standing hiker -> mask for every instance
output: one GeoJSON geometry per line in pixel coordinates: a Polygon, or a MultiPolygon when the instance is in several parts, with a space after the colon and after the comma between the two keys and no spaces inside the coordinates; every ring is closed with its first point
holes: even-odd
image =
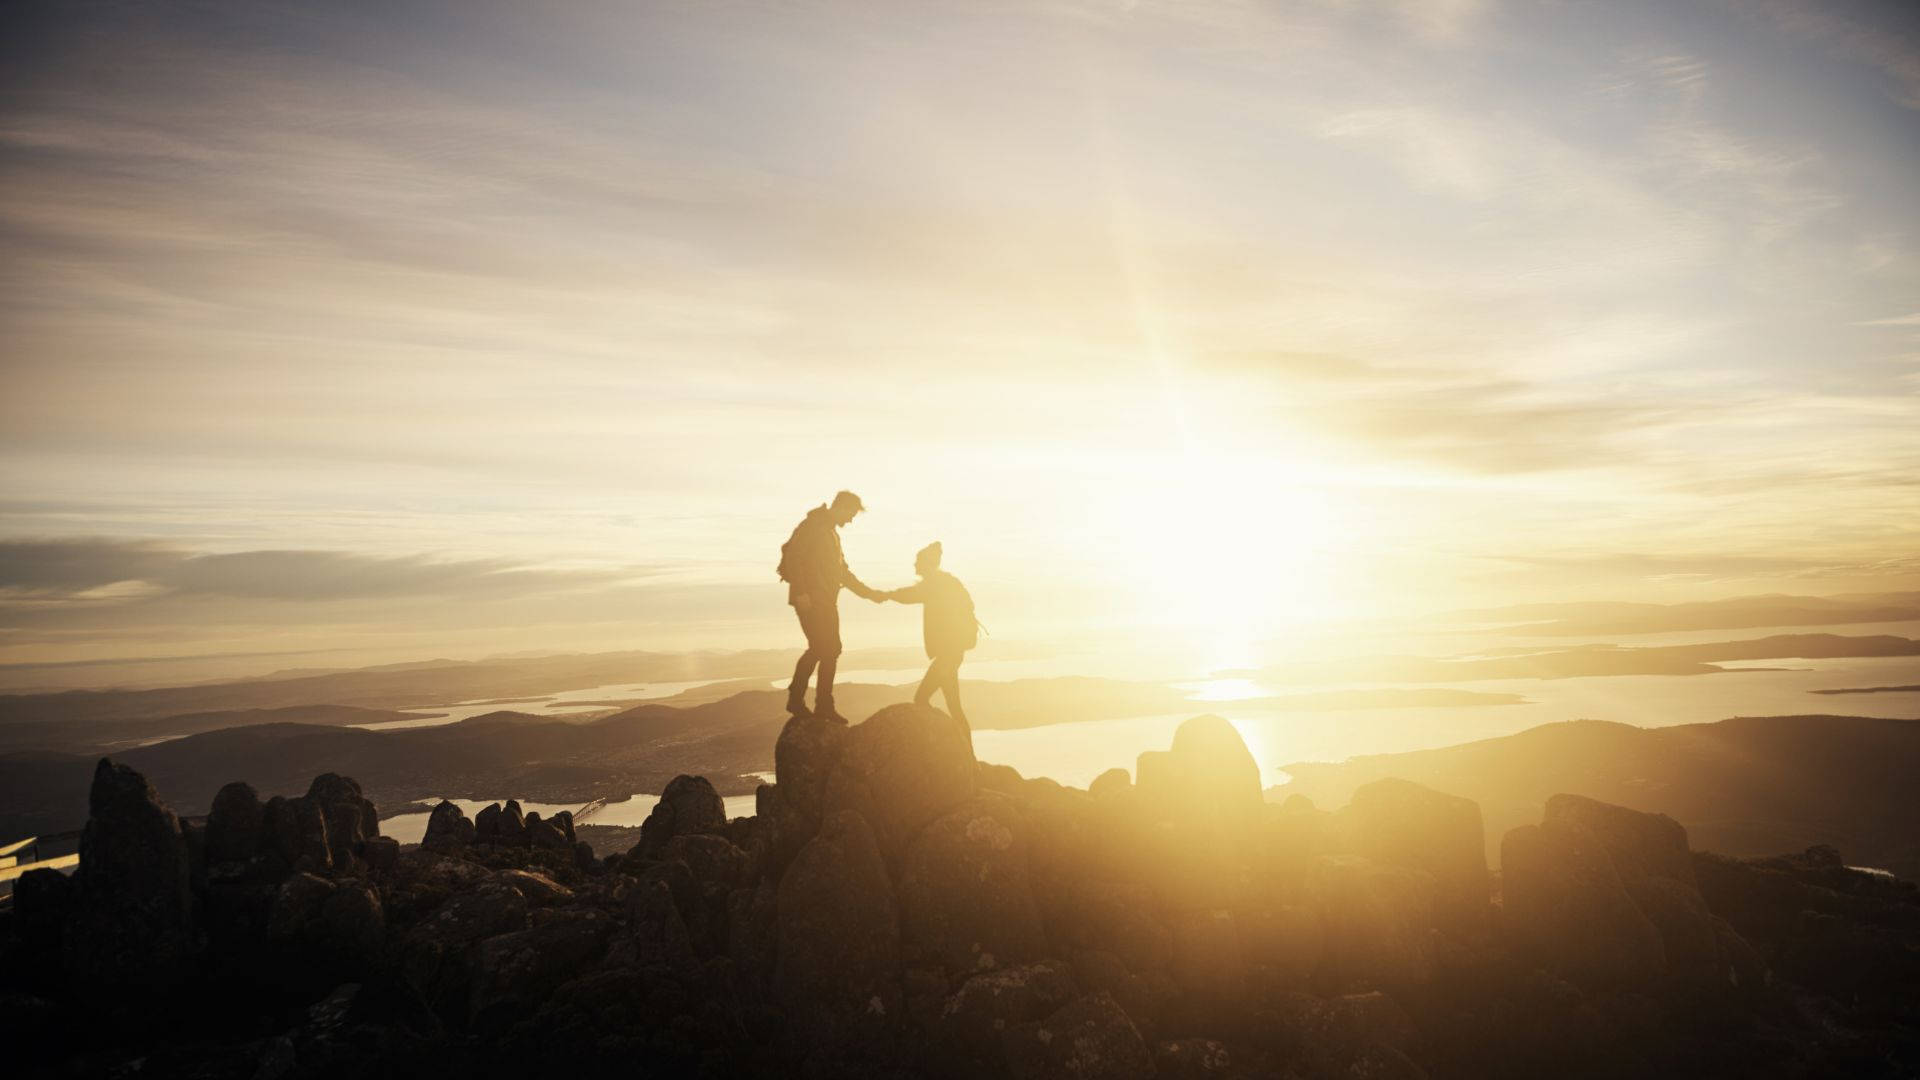
{"type": "Polygon", "coordinates": [[[797,663],[788,693],[787,710],[796,717],[809,714],[804,700],[808,682],[817,664],[819,680],[813,715],[843,724],[847,721],[834,709],[833,676],[842,650],[839,628],[838,595],[843,586],[865,599],[878,602],[881,596],[855,577],[846,564],[837,530],[865,508],[859,498],[849,491],[840,491],[831,503],[811,509],[783,546],[778,572],[781,579],[789,583],[789,603],[794,609],[808,645],[797,663]]]}

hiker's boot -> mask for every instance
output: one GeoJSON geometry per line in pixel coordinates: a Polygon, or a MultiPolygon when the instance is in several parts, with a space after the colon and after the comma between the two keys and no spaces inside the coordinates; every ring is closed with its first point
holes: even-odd
{"type": "Polygon", "coordinates": [[[805,702],[805,687],[796,687],[790,690],[787,700],[786,707],[790,715],[796,718],[809,716],[811,713],[805,702]]]}
{"type": "Polygon", "coordinates": [[[816,705],[812,715],[816,718],[843,725],[848,724],[848,720],[837,712],[833,700],[830,696],[817,696],[816,705]]]}

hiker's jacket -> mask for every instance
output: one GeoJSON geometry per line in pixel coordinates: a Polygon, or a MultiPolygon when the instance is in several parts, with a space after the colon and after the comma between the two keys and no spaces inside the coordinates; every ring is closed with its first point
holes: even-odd
{"type": "Polygon", "coordinates": [[[801,597],[835,603],[840,588],[847,587],[864,596],[871,591],[852,574],[844,558],[839,534],[827,506],[823,504],[808,512],[783,548],[780,573],[789,584],[789,603],[793,604],[801,597]]]}
{"type": "Polygon", "coordinates": [[[892,591],[889,596],[898,602],[923,604],[923,635],[927,655],[931,658],[956,655],[974,647],[979,639],[974,605],[969,593],[957,577],[943,570],[935,570],[913,585],[892,591]]]}

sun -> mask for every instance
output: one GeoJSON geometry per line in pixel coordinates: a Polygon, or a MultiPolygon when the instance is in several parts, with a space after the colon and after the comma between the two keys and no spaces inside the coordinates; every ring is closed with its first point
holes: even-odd
{"type": "Polygon", "coordinates": [[[1185,635],[1212,669],[1255,665],[1258,645],[1329,615],[1328,584],[1337,526],[1330,500],[1274,462],[1185,453],[1141,479],[1150,505],[1158,509],[1139,520],[1128,534],[1127,560],[1141,606],[1166,629],[1185,635]]]}

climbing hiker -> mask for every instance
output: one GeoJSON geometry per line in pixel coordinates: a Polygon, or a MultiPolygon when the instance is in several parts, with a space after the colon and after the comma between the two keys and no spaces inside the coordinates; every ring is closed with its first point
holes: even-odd
{"type": "Polygon", "coordinates": [[[943,548],[937,540],[916,554],[915,569],[921,580],[916,584],[878,594],[881,599],[923,606],[923,638],[930,664],[915,696],[915,704],[928,705],[935,691],[941,692],[951,717],[967,725],[959,693],[958,670],[966,652],[977,645],[979,626],[971,596],[959,579],[941,568],[943,548]]]}

